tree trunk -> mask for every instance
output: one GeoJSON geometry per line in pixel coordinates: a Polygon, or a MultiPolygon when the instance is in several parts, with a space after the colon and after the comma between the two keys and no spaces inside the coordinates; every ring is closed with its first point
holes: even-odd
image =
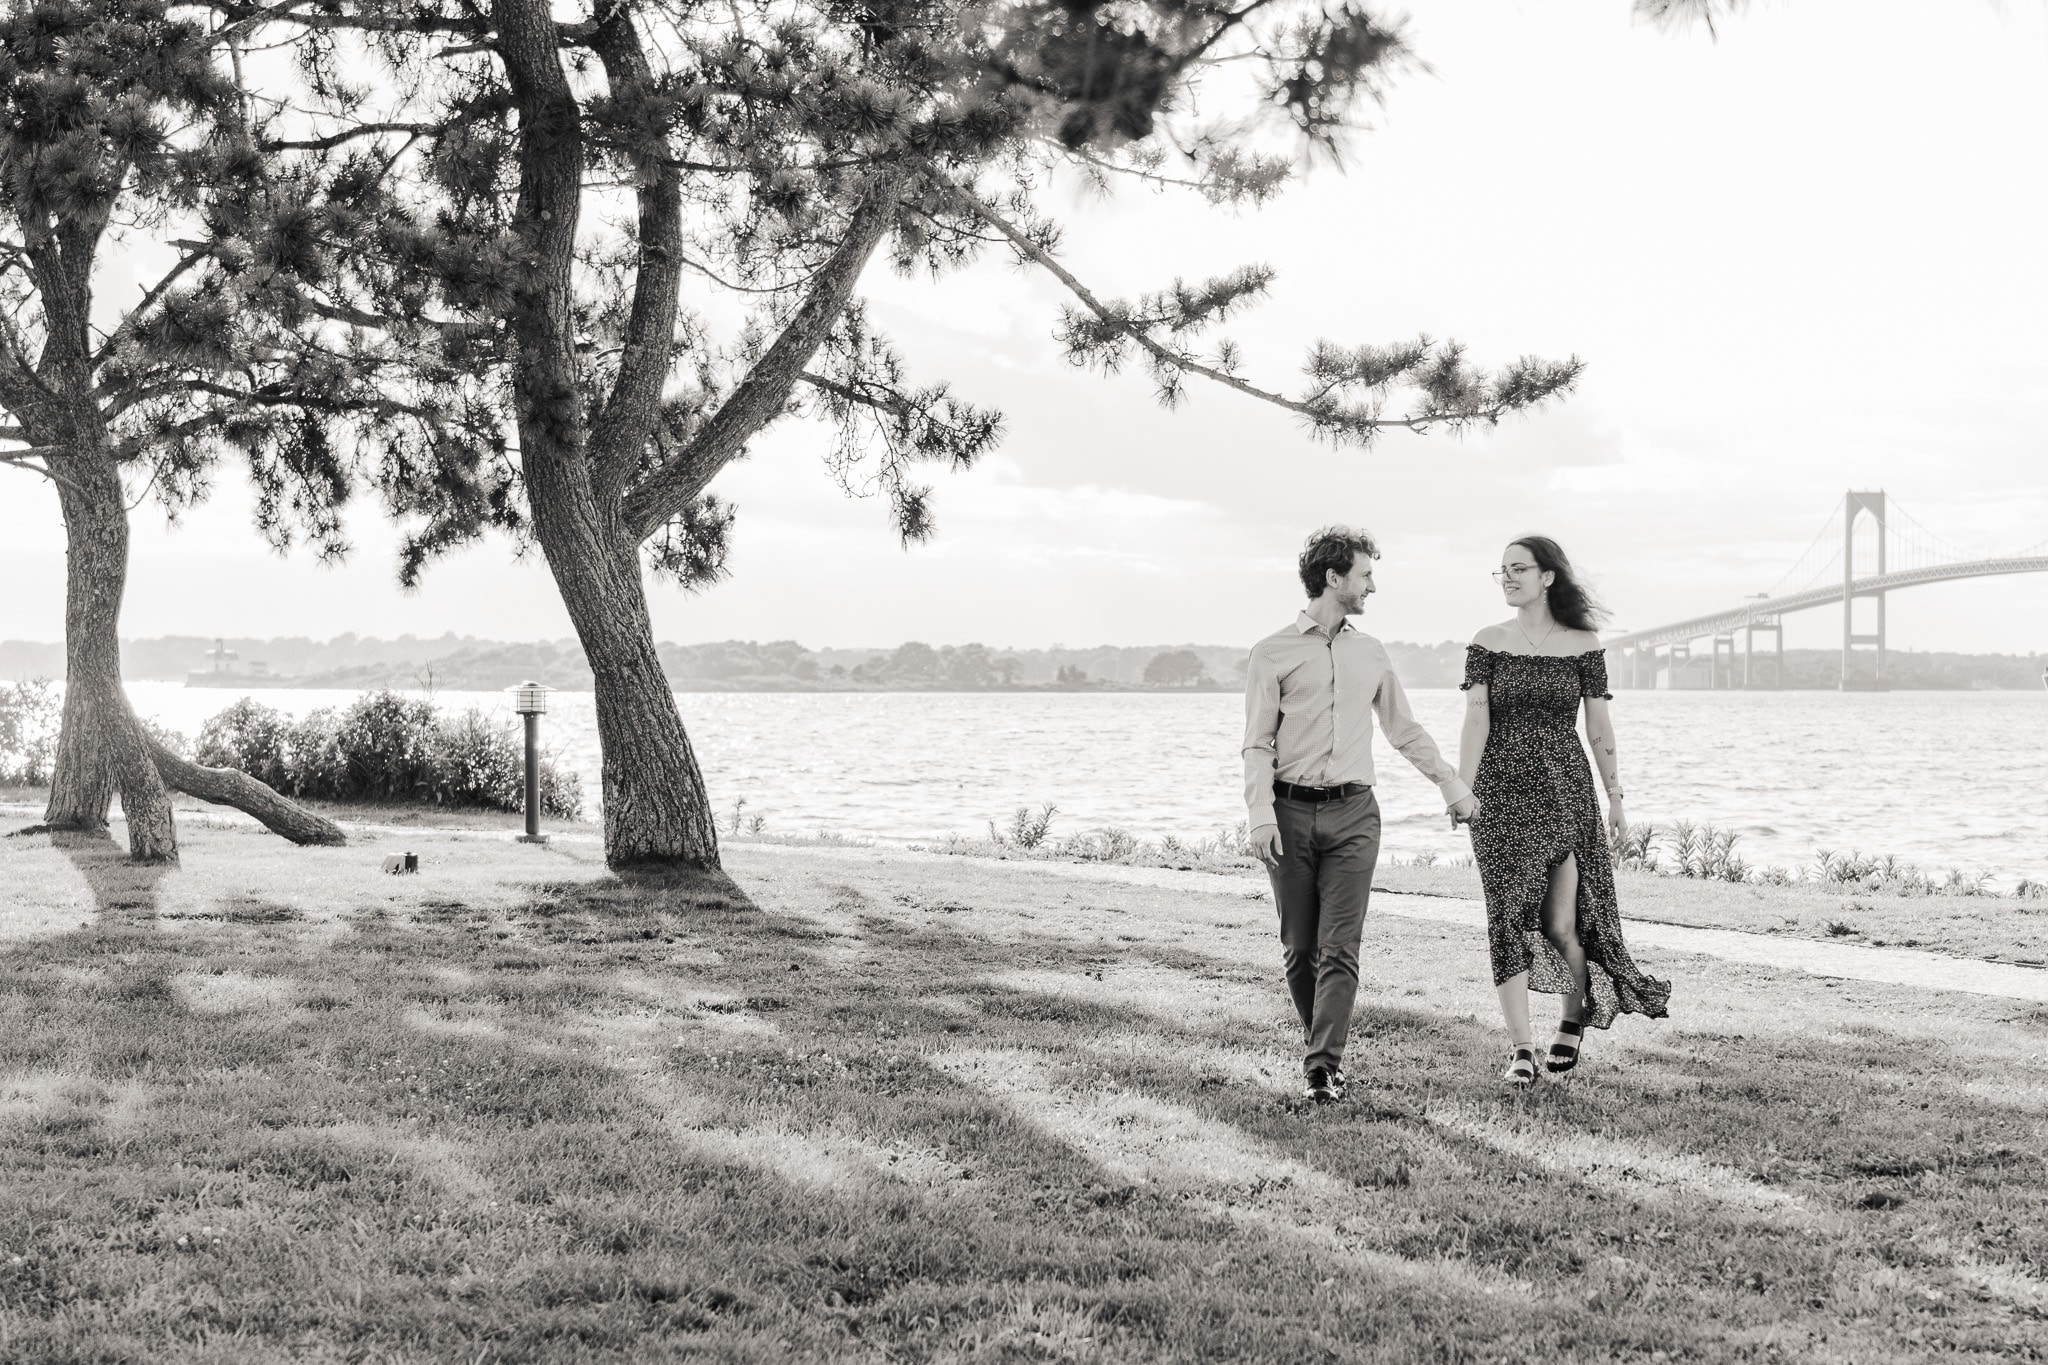
{"type": "MultiPolygon", "coordinates": [[[[580,109],[562,66],[560,37],[547,0],[492,0],[497,45],[520,116],[520,190],[513,224],[526,250],[528,278],[510,318],[515,343],[514,386],[522,465],[534,527],[593,672],[601,749],[606,856],[610,865],[677,864],[706,870],[718,868],[716,837],[703,781],[654,647],[639,560],[639,538],[626,531],[615,472],[595,479],[575,348],[572,273],[584,178],[580,109]]],[[[641,445],[636,440],[625,453],[636,463],[641,445]]]]}
{"type": "Polygon", "coordinates": [[[177,756],[147,734],[126,698],[120,671],[119,621],[125,590],[129,533],[125,497],[113,462],[100,454],[66,460],[59,494],[67,532],[66,690],[45,827],[98,832],[106,830],[113,792],[118,788],[128,825],[131,856],[142,862],[175,862],[179,856],[169,788],[243,811],[284,837],[298,844],[343,844],[346,840],[340,828],[241,772],[203,767],[177,756]]]}
{"type": "Polygon", "coordinates": [[[112,791],[118,789],[128,826],[131,857],[140,862],[177,861],[177,844],[169,794],[151,758],[147,738],[121,687],[119,620],[125,588],[129,538],[124,492],[114,463],[106,452],[79,441],[63,464],[58,490],[67,536],[66,689],[46,824],[57,829],[105,830],[112,791]]]}
{"type": "Polygon", "coordinates": [[[607,863],[614,867],[676,863],[705,871],[719,868],[716,830],[702,775],[656,651],[636,544],[615,528],[606,535],[606,518],[599,510],[582,461],[534,460],[530,448],[526,466],[537,535],[593,673],[601,755],[603,814],[607,863]]]}

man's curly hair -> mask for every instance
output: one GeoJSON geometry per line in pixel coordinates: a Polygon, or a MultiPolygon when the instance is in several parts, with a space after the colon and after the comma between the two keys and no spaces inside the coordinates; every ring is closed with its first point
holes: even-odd
{"type": "Polygon", "coordinates": [[[1364,529],[1338,524],[1319,529],[1308,537],[1298,562],[1300,577],[1307,596],[1312,600],[1320,596],[1327,585],[1327,573],[1333,571],[1342,576],[1351,572],[1356,555],[1362,554],[1373,559],[1380,558],[1380,552],[1370,532],[1364,529]]]}

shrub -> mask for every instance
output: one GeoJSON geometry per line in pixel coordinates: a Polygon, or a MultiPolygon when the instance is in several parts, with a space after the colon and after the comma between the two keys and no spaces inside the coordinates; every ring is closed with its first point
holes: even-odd
{"type": "MultiPolygon", "coordinates": [[[[584,813],[584,802],[580,776],[559,764],[551,757],[542,755],[540,775],[542,813],[549,818],[572,820],[581,819],[584,813]]],[[[523,808],[523,797],[515,808],[523,808]]]]}
{"type": "Polygon", "coordinates": [[[1610,849],[1617,867],[1696,879],[1736,882],[1767,880],[1773,876],[1790,877],[1778,869],[1756,870],[1732,850],[1742,836],[1736,831],[1680,820],[1665,828],[1649,823],[1631,823],[1620,837],[1609,834],[1610,849]],[[1667,842],[1671,862],[1665,864],[1659,841],[1667,842]]]}
{"type": "Polygon", "coordinates": [[[1027,850],[1039,847],[1047,837],[1057,812],[1056,806],[1046,802],[1035,815],[1026,807],[1018,807],[1014,812],[1007,835],[997,831],[992,821],[990,826],[992,838],[999,844],[1007,841],[1027,850]]]}
{"type": "Polygon", "coordinates": [[[50,780],[61,716],[54,687],[48,680],[35,678],[0,687],[0,783],[41,786],[50,780]]]}
{"type": "Polygon", "coordinates": [[[342,712],[336,724],[335,744],[345,761],[344,788],[331,799],[402,803],[433,800],[435,793],[434,761],[440,730],[433,704],[424,698],[407,698],[385,690],[360,697],[342,712]]]}
{"type": "Polygon", "coordinates": [[[312,797],[321,796],[343,799],[339,795],[347,786],[348,761],[340,748],[336,713],[330,708],[320,708],[292,724],[285,738],[286,781],[289,794],[312,797]]]}
{"type": "Polygon", "coordinates": [[[503,727],[492,725],[482,712],[474,708],[437,725],[429,764],[435,803],[453,806],[489,806],[504,793],[523,793],[523,754],[503,727]]]}
{"type": "Polygon", "coordinates": [[[1648,822],[1629,823],[1624,832],[1618,836],[1610,833],[1610,849],[1616,865],[1642,871],[1658,871],[1658,856],[1655,843],[1659,833],[1658,827],[1648,822]]]}
{"type": "Polygon", "coordinates": [[[1115,827],[1106,827],[1096,833],[1077,836],[1061,841],[1055,850],[1055,857],[1077,861],[1093,861],[1119,863],[1132,862],[1142,851],[1142,843],[1131,832],[1115,827]]]}
{"type": "Polygon", "coordinates": [[[205,722],[200,732],[194,756],[196,761],[207,766],[235,768],[278,790],[289,790],[289,742],[293,724],[280,712],[245,697],[205,722]]]}
{"type": "MultiPolygon", "coordinates": [[[[340,712],[323,707],[294,723],[277,711],[245,698],[208,721],[201,733],[196,757],[202,763],[239,769],[294,797],[349,802],[413,803],[513,811],[524,808],[523,748],[517,730],[474,709],[445,718],[426,700],[381,692],[363,696],[340,712]]],[[[580,778],[544,757],[541,769],[542,813],[553,818],[580,818],[583,808],[580,778]]]]}
{"type": "Polygon", "coordinates": [[[180,758],[188,759],[192,758],[193,746],[191,741],[184,733],[169,728],[153,718],[143,717],[138,720],[145,735],[180,758]]]}

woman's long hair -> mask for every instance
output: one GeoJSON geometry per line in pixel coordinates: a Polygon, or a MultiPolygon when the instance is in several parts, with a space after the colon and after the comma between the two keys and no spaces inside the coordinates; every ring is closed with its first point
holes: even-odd
{"type": "Polygon", "coordinates": [[[1548,604],[1554,620],[1570,629],[1592,631],[1605,623],[1609,613],[1593,596],[1575,572],[1568,557],[1560,545],[1549,537],[1534,535],[1516,538],[1512,543],[1526,548],[1539,569],[1556,575],[1548,590],[1548,604]]]}

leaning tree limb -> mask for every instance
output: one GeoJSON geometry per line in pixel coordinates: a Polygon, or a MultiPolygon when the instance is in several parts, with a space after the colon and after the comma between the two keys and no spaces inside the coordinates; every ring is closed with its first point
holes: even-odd
{"type": "Polygon", "coordinates": [[[252,816],[273,832],[298,845],[345,845],[346,835],[337,824],[284,797],[269,786],[236,769],[209,767],[187,760],[152,738],[149,742],[149,756],[167,787],[215,804],[227,806],[252,816]]]}

